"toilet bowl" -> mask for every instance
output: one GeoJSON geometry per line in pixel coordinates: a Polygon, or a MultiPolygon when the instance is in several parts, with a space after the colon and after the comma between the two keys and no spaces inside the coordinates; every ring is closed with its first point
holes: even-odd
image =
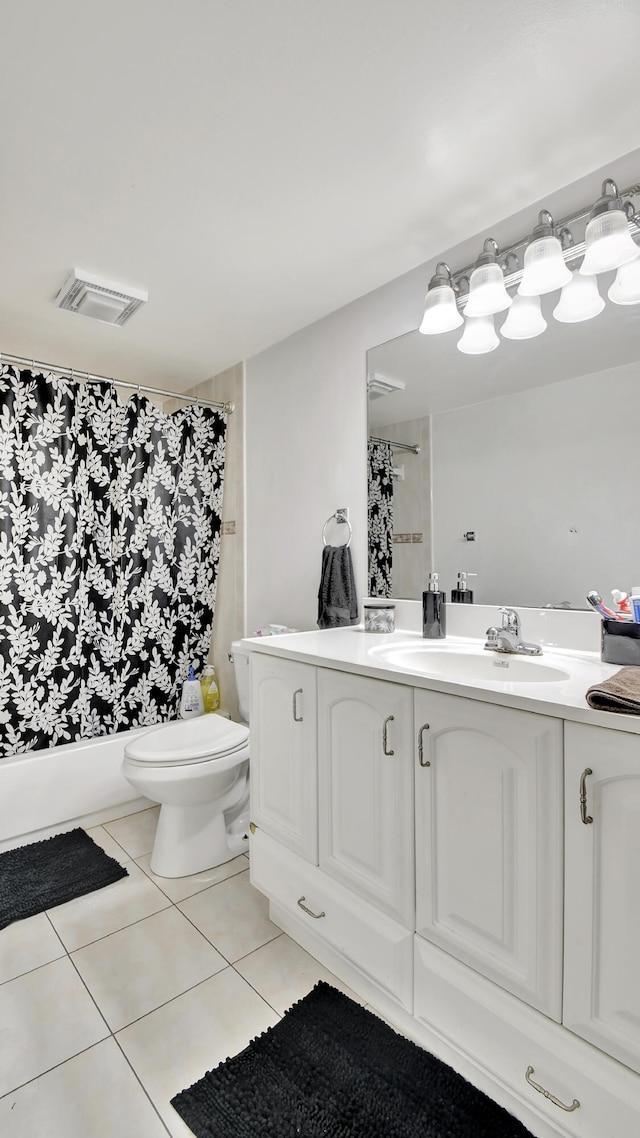
{"type": "Polygon", "coordinates": [[[233,810],[236,821],[249,801],[249,729],[217,714],[209,714],[192,719],[173,722],[149,730],[125,746],[122,773],[140,794],[161,805],[150,864],[151,871],[163,877],[183,877],[220,865],[248,849],[248,831],[236,825],[233,833],[228,833],[225,812],[233,810]]]}

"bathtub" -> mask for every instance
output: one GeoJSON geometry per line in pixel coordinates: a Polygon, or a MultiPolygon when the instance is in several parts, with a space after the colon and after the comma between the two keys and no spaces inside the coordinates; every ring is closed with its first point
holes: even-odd
{"type": "Polygon", "coordinates": [[[76,820],[80,824],[95,824],[113,817],[152,805],[147,799],[139,797],[120,771],[125,744],[149,728],[137,728],[130,731],[25,753],[0,760],[0,849],[16,844],[15,839],[28,834],[34,840],[63,823],[76,820]]]}

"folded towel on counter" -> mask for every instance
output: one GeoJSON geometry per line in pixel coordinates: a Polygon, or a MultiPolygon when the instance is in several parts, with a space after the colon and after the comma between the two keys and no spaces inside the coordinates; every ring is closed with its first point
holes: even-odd
{"type": "Polygon", "coordinates": [[[640,666],[624,666],[609,679],[593,685],[588,690],[586,694],[587,702],[591,708],[623,714],[640,714],[640,666]]]}
{"type": "Polygon", "coordinates": [[[350,625],[358,622],[358,607],[354,574],[350,548],[346,545],[334,546],[326,545],[323,549],[320,585],[318,595],[318,627],[322,629],[350,625]]]}

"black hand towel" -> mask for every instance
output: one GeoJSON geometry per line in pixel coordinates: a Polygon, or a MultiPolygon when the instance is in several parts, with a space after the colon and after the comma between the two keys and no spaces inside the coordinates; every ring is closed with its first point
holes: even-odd
{"type": "Polygon", "coordinates": [[[350,550],[346,544],[335,547],[327,544],[323,549],[321,576],[318,598],[318,627],[322,629],[342,626],[358,623],[358,608],[352,560],[350,550]]]}

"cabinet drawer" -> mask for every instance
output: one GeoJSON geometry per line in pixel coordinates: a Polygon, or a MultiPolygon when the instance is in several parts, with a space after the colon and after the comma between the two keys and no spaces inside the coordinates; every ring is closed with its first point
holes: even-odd
{"type": "Polygon", "coordinates": [[[250,877],[254,886],[298,919],[307,921],[312,931],[338,952],[364,975],[408,1010],[412,1011],[413,969],[413,933],[397,922],[384,915],[258,829],[251,837],[250,877]]]}
{"type": "Polygon", "coordinates": [[[627,1138],[640,1132],[640,1078],[612,1059],[587,1044],[557,1024],[489,982],[436,947],[416,935],[414,968],[415,984],[414,1018],[430,1027],[464,1053],[525,1106],[564,1135],[580,1138],[627,1138]],[[580,1105],[572,1111],[563,1110],[530,1085],[524,1073],[532,1067],[529,1077],[570,1108],[576,1099],[580,1105]]]}

